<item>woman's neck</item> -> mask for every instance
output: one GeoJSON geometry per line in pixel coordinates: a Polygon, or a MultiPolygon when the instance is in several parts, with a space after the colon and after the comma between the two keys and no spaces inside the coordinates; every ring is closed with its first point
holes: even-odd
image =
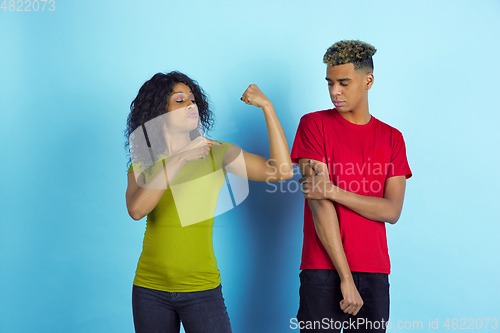
{"type": "Polygon", "coordinates": [[[185,133],[168,133],[168,130],[165,134],[166,148],[164,152],[165,157],[166,156],[171,156],[175,154],[186,147],[192,140],[190,138],[189,132],[185,133]]]}

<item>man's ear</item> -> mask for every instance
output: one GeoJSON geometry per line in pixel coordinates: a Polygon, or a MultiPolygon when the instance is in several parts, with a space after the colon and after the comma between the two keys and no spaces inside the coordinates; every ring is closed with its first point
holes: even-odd
{"type": "Polygon", "coordinates": [[[373,73],[370,72],[365,75],[366,90],[367,88],[367,90],[371,89],[372,86],[374,81],[374,77],[373,73]]]}

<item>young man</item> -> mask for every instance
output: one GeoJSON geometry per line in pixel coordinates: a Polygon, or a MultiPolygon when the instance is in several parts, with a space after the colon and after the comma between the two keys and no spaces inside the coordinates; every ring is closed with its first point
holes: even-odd
{"type": "Polygon", "coordinates": [[[326,80],[328,84],[330,96],[335,108],[306,114],[301,119],[291,153],[292,161],[299,165],[303,177],[300,181],[305,200],[304,235],[300,279],[300,305],[297,318],[301,332],[347,331],[356,330],[362,332],[384,332],[389,315],[389,288],[388,277],[390,266],[385,227],[386,223],[396,224],[402,210],[406,181],[411,176],[402,135],[398,130],[378,120],[369,113],[368,92],[374,82],[372,57],[377,50],[371,45],[361,41],[339,41],[329,48],[324,57],[327,68],[326,80]]]}

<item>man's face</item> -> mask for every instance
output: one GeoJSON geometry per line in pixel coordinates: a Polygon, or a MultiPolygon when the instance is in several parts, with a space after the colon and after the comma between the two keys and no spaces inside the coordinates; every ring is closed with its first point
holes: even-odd
{"type": "Polygon", "coordinates": [[[346,64],[327,67],[327,74],[326,79],[328,83],[331,100],[339,112],[346,112],[355,111],[363,105],[363,103],[367,103],[367,93],[373,83],[373,74],[369,73],[365,74],[361,71],[354,68],[354,64],[350,63],[346,64]]]}

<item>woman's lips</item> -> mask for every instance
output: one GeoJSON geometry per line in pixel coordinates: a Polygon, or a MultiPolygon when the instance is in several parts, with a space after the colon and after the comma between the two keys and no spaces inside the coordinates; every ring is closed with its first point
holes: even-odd
{"type": "Polygon", "coordinates": [[[187,107],[187,111],[189,111],[187,115],[187,117],[193,118],[197,118],[199,117],[198,108],[196,105],[191,105],[187,107]]]}
{"type": "Polygon", "coordinates": [[[333,104],[337,107],[341,106],[346,102],[342,101],[334,101],[333,104]]]}

